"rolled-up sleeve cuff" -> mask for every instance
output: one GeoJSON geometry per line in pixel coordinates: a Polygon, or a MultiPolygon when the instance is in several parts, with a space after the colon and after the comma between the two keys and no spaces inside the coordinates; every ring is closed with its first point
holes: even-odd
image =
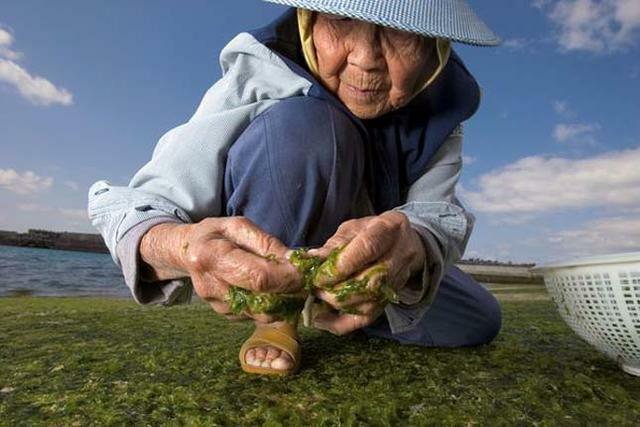
{"type": "Polygon", "coordinates": [[[127,285],[130,289],[136,302],[140,304],[158,304],[167,305],[182,304],[190,302],[192,295],[192,286],[189,279],[184,279],[154,282],[145,282],[141,280],[139,266],[141,261],[139,250],[141,239],[152,227],[162,223],[181,223],[174,217],[166,215],[162,216],[155,216],[145,220],[130,228],[120,239],[116,247],[117,256],[127,285]]]}

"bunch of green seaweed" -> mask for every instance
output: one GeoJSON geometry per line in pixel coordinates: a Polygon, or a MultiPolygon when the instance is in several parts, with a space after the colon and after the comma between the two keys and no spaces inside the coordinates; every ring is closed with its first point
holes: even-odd
{"type": "MultiPolygon", "coordinates": [[[[306,249],[295,249],[288,260],[293,264],[301,274],[304,292],[293,295],[253,292],[238,286],[231,286],[227,299],[230,309],[235,315],[248,314],[266,314],[279,316],[290,322],[295,322],[305,306],[305,300],[316,289],[321,289],[335,294],[337,302],[345,302],[354,295],[362,295],[381,304],[398,302],[398,296],[385,278],[388,272],[387,267],[381,265],[370,269],[366,275],[360,279],[352,278],[332,286],[324,285],[323,279],[331,279],[337,277],[336,263],[339,255],[343,248],[335,248],[326,258],[310,255],[306,249]],[[379,282],[373,285],[374,278],[379,282]]],[[[356,308],[346,307],[340,311],[351,314],[359,314],[356,308]]],[[[274,262],[279,262],[271,255],[268,259],[274,262]]]]}

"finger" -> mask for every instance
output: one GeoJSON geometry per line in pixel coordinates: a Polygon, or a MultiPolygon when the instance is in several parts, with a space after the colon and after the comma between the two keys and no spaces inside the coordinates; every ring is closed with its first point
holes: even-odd
{"type": "Polygon", "coordinates": [[[239,315],[230,314],[226,314],[225,317],[227,320],[232,321],[242,321],[249,320],[252,319],[248,316],[243,314],[239,315]]]}
{"type": "Polygon", "coordinates": [[[239,313],[234,313],[227,301],[223,301],[211,299],[207,301],[214,310],[219,314],[223,315],[230,320],[241,320],[252,319],[264,323],[271,323],[275,321],[281,320],[279,316],[270,314],[258,313],[254,313],[244,310],[239,313]]]}
{"type": "Polygon", "coordinates": [[[228,304],[223,301],[217,300],[207,300],[207,301],[213,310],[217,313],[223,315],[228,315],[232,313],[228,304]]]}
{"type": "Polygon", "coordinates": [[[339,309],[360,304],[371,301],[376,301],[380,299],[379,291],[381,286],[388,281],[388,269],[384,263],[378,263],[358,275],[354,278],[338,284],[326,290],[322,289],[316,290],[315,295],[335,308],[339,309]]]}
{"type": "Polygon", "coordinates": [[[327,331],[335,335],[343,335],[365,327],[373,323],[376,319],[384,310],[380,308],[372,315],[343,314],[332,312],[320,313],[314,320],[314,327],[327,331]]]}
{"type": "Polygon", "coordinates": [[[368,295],[360,293],[351,295],[345,300],[338,300],[336,293],[325,290],[318,290],[315,292],[315,296],[337,310],[340,310],[346,307],[360,304],[371,300],[371,297],[368,295]]]}
{"type": "Polygon", "coordinates": [[[359,219],[354,219],[343,222],[339,227],[335,234],[327,240],[323,246],[319,248],[309,250],[308,253],[313,256],[318,256],[322,258],[327,258],[333,250],[346,246],[357,234],[357,232],[366,218],[361,218],[359,219]]]}
{"type": "Polygon", "coordinates": [[[379,276],[378,284],[378,289],[383,285],[387,286],[387,288],[394,291],[402,288],[408,281],[412,274],[411,267],[412,258],[408,256],[400,245],[396,245],[381,259],[377,266],[383,266],[387,269],[386,274],[379,276]]]}
{"type": "Polygon", "coordinates": [[[286,257],[289,250],[280,240],[264,231],[249,219],[244,217],[233,217],[228,219],[227,225],[220,230],[222,235],[240,247],[259,256],[283,261],[287,259],[286,257]]]}
{"type": "Polygon", "coordinates": [[[207,301],[224,301],[228,296],[230,285],[212,274],[206,274],[199,277],[192,277],[193,287],[199,297],[207,301]]]}
{"type": "Polygon", "coordinates": [[[372,221],[366,229],[358,234],[343,250],[339,255],[336,261],[336,268],[340,276],[348,277],[356,273],[361,270],[363,266],[372,264],[378,260],[395,244],[393,236],[390,236],[390,230],[385,223],[378,221],[372,221]]]}
{"type": "Polygon", "coordinates": [[[274,322],[283,320],[282,318],[276,315],[264,314],[255,314],[247,313],[248,316],[252,318],[257,322],[265,324],[272,323],[274,322]]]}
{"type": "Polygon", "coordinates": [[[189,261],[193,264],[192,269],[196,271],[201,271],[203,275],[215,272],[216,277],[231,285],[241,287],[256,292],[280,293],[297,292],[302,288],[300,273],[291,263],[276,263],[247,251],[225,240],[213,240],[208,243],[208,250],[197,258],[192,257],[189,261]]]}
{"type": "Polygon", "coordinates": [[[368,225],[366,229],[357,234],[344,248],[337,256],[334,263],[332,274],[324,274],[322,269],[317,276],[316,281],[318,286],[325,287],[343,280],[359,272],[366,266],[372,264],[382,257],[392,246],[394,242],[394,236],[390,235],[392,231],[384,221],[380,220],[374,220],[368,225]]]}
{"type": "Polygon", "coordinates": [[[316,256],[325,259],[330,256],[333,251],[341,248],[345,246],[355,237],[356,233],[355,232],[347,234],[339,235],[335,235],[330,238],[322,247],[309,250],[308,254],[312,256],[316,256]]]}
{"type": "Polygon", "coordinates": [[[227,320],[234,321],[239,321],[251,319],[251,317],[245,313],[235,314],[232,311],[228,303],[224,301],[216,300],[207,300],[207,301],[214,311],[219,314],[224,316],[227,320]]]}
{"type": "Polygon", "coordinates": [[[381,307],[381,304],[374,302],[366,302],[361,304],[345,307],[341,310],[343,313],[356,315],[367,316],[376,315],[374,314],[378,313],[381,307]]]}

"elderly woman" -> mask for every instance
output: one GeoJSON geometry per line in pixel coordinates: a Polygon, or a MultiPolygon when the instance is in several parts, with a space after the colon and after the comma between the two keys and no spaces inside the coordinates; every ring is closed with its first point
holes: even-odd
{"type": "Polygon", "coordinates": [[[136,301],[142,304],[175,304],[189,301],[193,290],[217,312],[232,318],[253,317],[257,329],[239,352],[244,371],[264,374],[288,374],[298,369],[300,356],[296,326],[300,304],[293,304],[294,316],[283,320],[284,301],[319,301],[325,309],[310,310],[312,326],[340,335],[361,329],[368,335],[423,346],[471,346],[489,343],[500,330],[501,318],[498,302],[481,286],[451,264],[462,256],[474,219],[461,206],[453,192],[461,170],[462,122],[475,114],[480,98],[478,85],[449,45],[454,41],[477,45],[495,45],[499,41],[462,0],[266,0],[295,7],[261,30],[240,33],[220,53],[223,77],[209,90],[191,120],[167,133],[158,144],[149,163],[139,170],[127,188],[99,181],[90,188],[89,211],[93,224],[100,230],[136,301]],[[291,252],[298,247],[315,248],[308,252],[291,252]]]}

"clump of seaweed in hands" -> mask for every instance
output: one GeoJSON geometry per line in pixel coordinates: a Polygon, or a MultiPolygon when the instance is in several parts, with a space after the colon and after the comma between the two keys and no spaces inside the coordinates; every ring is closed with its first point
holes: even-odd
{"type": "MultiPolygon", "coordinates": [[[[352,295],[359,294],[366,295],[382,304],[386,302],[398,303],[397,294],[386,280],[381,279],[377,286],[373,287],[369,285],[376,275],[385,277],[388,269],[384,266],[372,269],[363,279],[351,279],[334,286],[321,285],[319,278],[332,278],[336,276],[336,259],[343,248],[337,248],[332,251],[326,259],[308,254],[307,249],[297,249],[290,255],[289,260],[301,273],[305,294],[288,295],[284,294],[256,293],[235,286],[231,286],[227,299],[231,311],[237,315],[245,313],[254,314],[266,314],[279,316],[291,323],[295,323],[301,313],[305,326],[310,326],[314,302],[313,289],[320,289],[335,293],[337,301],[343,302],[349,299],[352,295]]],[[[358,314],[355,309],[345,308],[341,312],[353,314],[358,314]]]]}

